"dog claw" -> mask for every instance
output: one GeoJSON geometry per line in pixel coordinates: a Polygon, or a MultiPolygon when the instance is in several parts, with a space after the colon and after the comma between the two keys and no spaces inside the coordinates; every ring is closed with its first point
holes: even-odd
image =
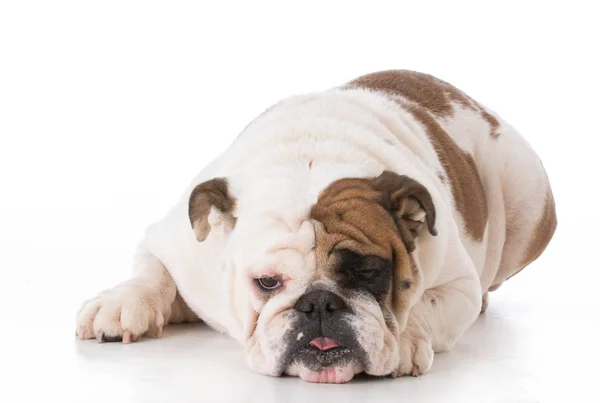
{"type": "Polygon", "coordinates": [[[131,332],[127,331],[124,331],[122,336],[122,340],[123,344],[129,344],[131,339],[131,332]]]}

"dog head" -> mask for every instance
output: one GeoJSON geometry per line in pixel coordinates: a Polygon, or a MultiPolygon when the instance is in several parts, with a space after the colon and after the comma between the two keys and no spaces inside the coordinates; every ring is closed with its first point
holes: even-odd
{"type": "Polygon", "coordinates": [[[235,204],[225,188],[203,184],[190,198],[190,218],[198,239],[203,240],[212,226],[207,218],[214,207],[221,218],[212,221],[229,223],[230,233],[226,250],[231,256],[227,265],[232,273],[231,305],[243,326],[248,359],[252,369],[271,375],[286,374],[317,382],[347,382],[356,374],[363,371],[373,375],[389,375],[399,364],[398,338],[406,324],[408,312],[421,295],[422,276],[417,260],[412,254],[425,232],[436,236],[434,205],[427,189],[410,178],[385,171],[376,178],[336,180],[320,193],[318,200],[307,212],[262,212],[233,214],[235,204]]]}

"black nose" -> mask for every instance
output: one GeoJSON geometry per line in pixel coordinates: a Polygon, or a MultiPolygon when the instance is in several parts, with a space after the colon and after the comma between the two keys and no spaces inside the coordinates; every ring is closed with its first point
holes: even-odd
{"type": "Polygon", "coordinates": [[[294,307],[297,310],[307,314],[312,314],[314,313],[323,316],[332,314],[335,312],[347,308],[345,302],[337,295],[329,291],[321,290],[315,290],[304,294],[299,298],[294,307]]]}

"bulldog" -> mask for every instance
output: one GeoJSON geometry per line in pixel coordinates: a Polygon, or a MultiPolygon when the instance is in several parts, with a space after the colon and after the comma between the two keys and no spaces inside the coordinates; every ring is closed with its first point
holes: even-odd
{"type": "Polygon", "coordinates": [[[553,236],[556,226],[555,203],[544,167],[531,147],[514,129],[493,112],[449,84],[428,75],[410,71],[387,71],[365,75],[344,85],[323,92],[291,97],[273,106],[248,125],[225,153],[210,163],[196,176],[170,213],[149,228],[137,251],[132,278],[85,302],[77,316],[77,338],[134,343],[143,335],[160,336],[164,325],[201,320],[243,344],[250,368],[273,377],[288,374],[311,382],[344,383],[360,372],[378,376],[420,375],[430,370],[435,352],[448,351],[488,305],[488,294],[540,256],[553,236]]]}

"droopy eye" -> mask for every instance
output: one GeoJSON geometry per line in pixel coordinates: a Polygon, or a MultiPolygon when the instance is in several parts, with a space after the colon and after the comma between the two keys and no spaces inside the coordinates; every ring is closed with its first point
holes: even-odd
{"type": "Polygon", "coordinates": [[[375,270],[362,270],[358,272],[359,276],[365,279],[365,280],[369,280],[373,278],[375,274],[375,270]]]}
{"type": "Polygon", "coordinates": [[[258,283],[263,289],[268,290],[273,290],[278,288],[282,286],[282,284],[277,278],[271,277],[263,277],[258,279],[257,280],[258,283]]]}

